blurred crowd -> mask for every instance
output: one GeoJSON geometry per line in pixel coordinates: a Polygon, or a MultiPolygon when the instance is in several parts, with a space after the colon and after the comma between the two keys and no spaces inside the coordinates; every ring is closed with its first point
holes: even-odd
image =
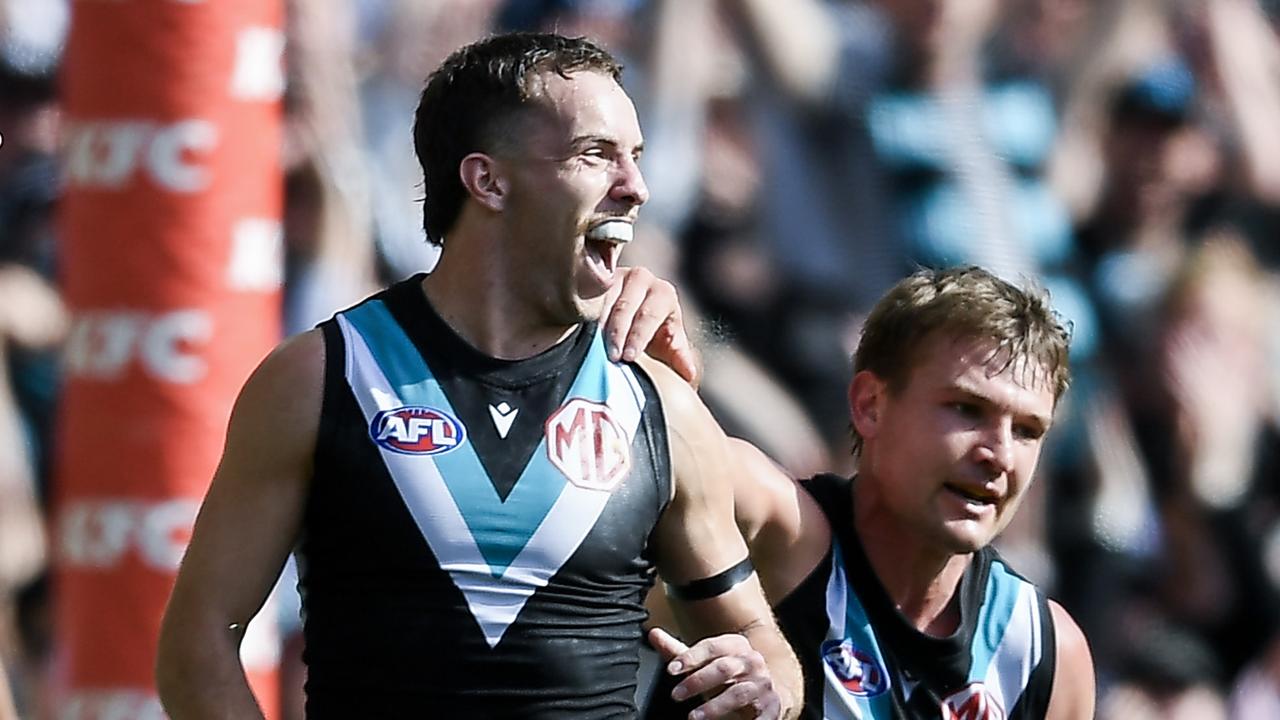
{"type": "MultiPolygon", "coordinates": [[[[455,48],[495,30],[540,29],[593,37],[622,59],[647,140],[643,167],[652,196],[626,260],[677,281],[707,363],[704,397],[730,432],[751,439],[797,476],[831,468],[852,473],[845,392],[861,316],[881,292],[914,267],[972,263],[1045,286],[1074,329],[1074,384],[1060,410],[1033,497],[998,544],[1002,553],[1078,618],[1096,654],[1102,718],[1280,718],[1280,124],[1280,1],[1257,0],[289,0],[287,30],[285,327],[296,333],[377,287],[432,265],[421,227],[421,178],[411,146],[411,118],[427,72],[455,48]]],[[[67,0],[0,0],[0,638],[0,659],[19,707],[34,707],[50,651],[47,520],[51,424],[58,386],[58,347],[69,323],[57,292],[58,66],[71,11],[67,0]]]]}

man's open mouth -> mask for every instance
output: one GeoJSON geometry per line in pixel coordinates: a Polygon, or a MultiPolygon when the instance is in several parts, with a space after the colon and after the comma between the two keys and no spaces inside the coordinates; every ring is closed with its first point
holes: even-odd
{"type": "Polygon", "coordinates": [[[993,505],[999,500],[999,494],[981,487],[967,486],[950,483],[947,483],[943,486],[949,491],[972,503],[984,505],[993,505]]]}
{"type": "Polygon", "coordinates": [[[631,241],[634,235],[634,226],[628,220],[610,219],[592,226],[586,231],[584,246],[586,258],[601,280],[607,283],[611,281],[617,268],[622,246],[631,241]]]}
{"type": "Polygon", "coordinates": [[[622,219],[611,219],[596,224],[588,229],[586,235],[587,240],[595,242],[606,242],[612,244],[627,244],[634,238],[634,226],[630,221],[622,219]]]}

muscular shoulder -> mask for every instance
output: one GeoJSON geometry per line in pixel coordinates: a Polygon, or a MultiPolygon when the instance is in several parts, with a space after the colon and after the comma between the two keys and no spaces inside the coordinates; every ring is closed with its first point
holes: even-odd
{"type": "Polygon", "coordinates": [[[814,500],[783,470],[758,449],[745,441],[727,438],[695,391],[667,367],[645,359],[640,364],[650,376],[662,399],[672,444],[673,466],[712,465],[715,472],[698,472],[694,477],[720,476],[728,484],[733,496],[735,520],[747,543],[767,595],[776,601],[784,597],[800,583],[825,554],[830,535],[824,516],[814,500]]]}
{"type": "Polygon", "coordinates": [[[268,354],[251,375],[244,388],[245,392],[255,395],[260,394],[281,399],[309,394],[313,391],[318,393],[323,382],[325,362],[325,346],[322,332],[317,328],[286,339],[268,354]]]}
{"type": "Polygon", "coordinates": [[[747,541],[767,595],[775,603],[788,595],[807,577],[826,554],[831,535],[830,526],[817,502],[799,483],[761,451],[746,441],[733,439],[730,445],[742,471],[733,478],[735,516],[740,529],[747,541]]]}
{"type": "Polygon", "coordinates": [[[661,401],[669,439],[673,471],[677,482],[673,490],[678,491],[680,482],[698,481],[721,474],[710,472],[714,458],[723,457],[727,451],[727,440],[722,430],[695,390],[666,366],[644,356],[637,363],[651,380],[661,401]]]}
{"type": "Polygon", "coordinates": [[[291,450],[309,455],[318,426],[325,367],[325,348],[322,331],[312,330],[290,338],[276,347],[257,367],[246,382],[236,402],[231,419],[229,440],[252,447],[262,442],[269,442],[286,451],[291,450]]]}
{"type": "Polygon", "coordinates": [[[697,392],[683,379],[667,366],[643,354],[637,359],[636,364],[652,382],[661,400],[664,414],[669,425],[684,432],[694,432],[700,429],[705,432],[710,432],[712,428],[718,429],[697,392]]]}
{"type": "Polygon", "coordinates": [[[1056,641],[1054,681],[1046,716],[1047,720],[1087,720],[1093,718],[1096,692],[1093,662],[1087,640],[1079,627],[1067,611],[1054,601],[1050,600],[1049,605],[1052,616],[1056,641]]]}

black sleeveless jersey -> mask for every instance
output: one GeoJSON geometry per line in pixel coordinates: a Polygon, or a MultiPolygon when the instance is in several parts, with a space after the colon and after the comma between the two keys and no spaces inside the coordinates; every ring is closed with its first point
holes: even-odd
{"type": "Polygon", "coordinates": [[[920,632],[900,614],[873,571],[853,527],[852,482],[847,478],[821,474],[803,483],[825,512],[833,529],[833,543],[825,558],[805,580],[774,608],[781,628],[795,648],[805,674],[806,719],[1012,720],[1045,717],[1053,680],[1056,643],[1047,599],[1032,584],[1014,573],[991,547],[976,552],[958,587],[962,623],[954,634],[939,639],[920,632]]]}
{"type": "Polygon", "coordinates": [[[561,344],[532,359],[505,362],[483,355],[460,339],[429,306],[417,275],[322,323],[327,355],[322,414],[298,555],[308,670],[307,711],[310,718],[632,718],[644,597],[653,582],[649,537],[671,495],[669,456],[662,412],[652,382],[633,367],[608,362],[596,325],[586,323],[561,344]]]}

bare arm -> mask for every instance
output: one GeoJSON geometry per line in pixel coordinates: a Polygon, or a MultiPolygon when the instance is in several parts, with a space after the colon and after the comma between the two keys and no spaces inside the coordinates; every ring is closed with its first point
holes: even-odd
{"type": "Polygon", "coordinates": [[[1081,630],[1068,613],[1057,603],[1051,600],[1049,603],[1053,619],[1056,639],[1056,655],[1054,681],[1045,720],[1091,720],[1094,716],[1096,692],[1093,662],[1088,644],[1081,630]]]}
{"type": "Polygon", "coordinates": [[[835,83],[839,67],[840,41],[830,12],[821,0],[791,0],[787,2],[772,0],[733,0],[727,5],[744,30],[747,40],[764,69],[786,95],[805,101],[819,101],[835,83]]]}
{"type": "MultiPolygon", "coordinates": [[[[740,471],[725,436],[691,388],[664,366],[646,360],[644,364],[662,396],[671,448],[674,483],[673,498],[654,533],[659,572],[671,587],[717,575],[741,562],[749,552],[734,520],[732,477],[740,471]]],[[[693,638],[709,638],[675,659],[683,664],[675,672],[691,674],[676,688],[677,693],[689,695],[725,686],[724,692],[702,707],[710,716],[752,703],[770,694],[771,683],[784,717],[794,717],[802,705],[802,683],[798,662],[775,622],[754,573],[728,590],[704,599],[672,601],[682,628],[693,638]],[[737,651],[732,634],[743,636],[760,658],[737,651]],[[762,659],[768,670],[762,677],[757,663],[762,659]]]]}
{"type": "Polygon", "coordinates": [[[0,664],[0,720],[12,720],[17,718],[17,712],[13,701],[8,682],[7,671],[2,661],[0,664]]]}
{"type": "Polygon", "coordinates": [[[200,511],[162,624],[157,664],[157,686],[166,712],[176,720],[191,718],[262,718],[262,713],[250,691],[237,652],[247,624],[261,608],[295,542],[308,485],[320,407],[324,353],[320,331],[311,331],[284,344],[265,360],[246,383],[232,413],[224,455],[200,511]]]}
{"type": "Polygon", "coordinates": [[[1274,161],[1280,154],[1280,135],[1275,131],[1280,119],[1280,45],[1259,4],[1253,0],[1208,0],[1206,9],[1210,44],[1228,107],[1234,117],[1246,176],[1250,190],[1265,202],[1280,203],[1280,166],[1274,161]]]}
{"type": "Polygon", "coordinates": [[[748,544],[753,562],[760,576],[763,588],[771,603],[776,605],[799,585],[825,556],[831,537],[830,527],[816,501],[766,455],[747,441],[731,439],[730,450],[742,469],[731,478],[734,496],[735,516],[739,529],[748,544]]]}

